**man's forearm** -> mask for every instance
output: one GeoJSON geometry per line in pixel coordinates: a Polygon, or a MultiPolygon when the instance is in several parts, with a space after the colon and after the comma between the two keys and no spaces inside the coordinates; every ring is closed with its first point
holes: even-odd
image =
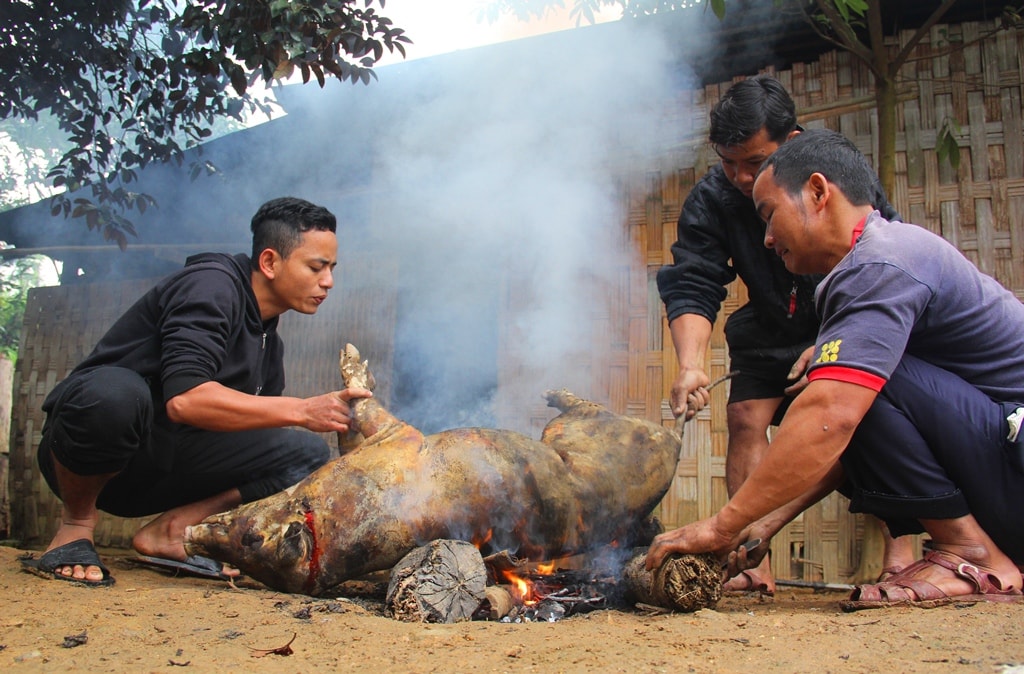
{"type": "Polygon", "coordinates": [[[779,531],[803,512],[837,489],[841,485],[843,478],[843,471],[840,463],[836,463],[832,470],[827,473],[825,477],[802,495],[770,513],[751,525],[751,537],[758,537],[766,540],[775,536],[779,531]]]}
{"type": "Polygon", "coordinates": [[[790,506],[794,502],[805,498],[829,479],[835,479],[834,472],[841,456],[854,432],[876,395],[872,390],[851,383],[823,380],[813,382],[793,402],[771,443],[767,454],[732,498],[717,515],[719,525],[727,532],[737,533],[776,510],[790,506]]]}
{"type": "Polygon", "coordinates": [[[671,321],[669,326],[679,365],[681,370],[691,368],[704,369],[704,364],[707,348],[710,341],[713,325],[704,316],[697,314],[682,314],[671,321]]]}
{"type": "Polygon", "coordinates": [[[202,384],[171,399],[167,405],[168,416],[172,421],[210,430],[223,432],[299,425],[301,419],[297,411],[302,399],[279,396],[255,396],[236,391],[212,381],[202,384]]]}

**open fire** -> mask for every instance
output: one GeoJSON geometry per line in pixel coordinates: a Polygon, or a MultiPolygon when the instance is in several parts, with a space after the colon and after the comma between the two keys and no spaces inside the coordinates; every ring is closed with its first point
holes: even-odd
{"type": "Polygon", "coordinates": [[[575,614],[608,607],[621,597],[622,593],[617,587],[617,579],[610,576],[600,576],[591,571],[568,569],[556,569],[554,562],[537,565],[531,569],[502,569],[495,572],[504,581],[487,587],[486,597],[473,619],[498,620],[505,622],[553,622],[575,614]]]}
{"type": "Polygon", "coordinates": [[[387,608],[393,617],[408,622],[456,622],[466,620],[487,620],[509,622],[553,622],[563,618],[598,609],[631,607],[688,612],[715,605],[720,597],[722,584],[720,563],[713,554],[672,556],[653,572],[645,569],[646,548],[619,549],[609,546],[592,555],[562,558],[553,562],[540,563],[517,559],[506,550],[484,558],[477,547],[469,542],[451,539],[439,539],[413,550],[392,569],[386,598],[387,608]],[[574,568],[556,568],[558,561],[574,568]]]}

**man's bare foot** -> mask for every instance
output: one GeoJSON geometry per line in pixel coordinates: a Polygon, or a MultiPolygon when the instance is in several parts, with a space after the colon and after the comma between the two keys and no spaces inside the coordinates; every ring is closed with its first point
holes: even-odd
{"type": "Polygon", "coordinates": [[[884,529],[884,548],[882,564],[883,568],[876,581],[881,582],[887,580],[915,562],[915,550],[912,537],[904,536],[894,538],[889,535],[888,529],[884,529]]]}
{"type": "Polygon", "coordinates": [[[723,592],[757,592],[764,596],[774,596],[775,590],[775,582],[770,567],[769,557],[765,556],[757,567],[745,570],[727,581],[723,586],[723,592]]]}
{"type": "MultiPolygon", "coordinates": [[[[76,540],[83,539],[93,542],[95,521],[78,522],[65,519],[59,527],[45,552],[61,547],[76,540]]],[[[104,573],[100,567],[92,565],[84,566],[80,565],[56,566],[52,573],[68,578],[93,582],[103,581],[104,573]]]]}
{"type": "MultiPolygon", "coordinates": [[[[132,548],[141,555],[183,562],[188,559],[184,544],[184,533],[186,527],[197,523],[210,514],[210,506],[206,504],[213,499],[209,499],[205,502],[189,505],[167,511],[145,525],[133,536],[132,548]]],[[[234,578],[241,574],[238,569],[224,565],[222,571],[224,575],[234,578]]]]}

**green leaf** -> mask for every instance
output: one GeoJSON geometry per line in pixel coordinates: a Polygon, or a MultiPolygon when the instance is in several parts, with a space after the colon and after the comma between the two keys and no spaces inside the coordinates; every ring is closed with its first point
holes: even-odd
{"type": "MultiPolygon", "coordinates": [[[[52,184],[68,195],[83,187],[92,191],[87,205],[67,199],[50,203],[54,211],[82,218],[118,245],[134,234],[119,215],[147,203],[121,186],[136,182],[138,170],[159,161],[182,166],[183,147],[193,147],[219,130],[218,123],[239,120],[247,109],[264,109],[265,104],[251,91],[261,76],[267,81],[301,67],[304,80],[314,79],[323,88],[328,75],[355,84],[376,80],[373,67],[387,53],[404,53],[411,40],[386,17],[378,15],[385,3],[375,0],[200,0],[196,2],[168,2],[164,0],[86,3],[77,0],[48,0],[46,16],[34,16],[31,2],[11,3],[11,21],[25,38],[19,41],[18,76],[0,97],[0,116],[36,119],[40,113],[51,113],[64,137],[47,150],[59,161],[45,172],[52,184]],[[55,16],[61,16],[62,38],[51,39],[55,16]]],[[[620,0],[584,0],[593,8],[620,0]]]]}
{"type": "Polygon", "coordinates": [[[230,77],[231,83],[237,95],[242,96],[245,94],[247,87],[247,83],[245,74],[240,67],[235,66],[230,69],[230,77]]]}
{"type": "Polygon", "coordinates": [[[957,121],[951,117],[947,117],[944,121],[936,139],[936,152],[939,162],[948,161],[951,167],[955,170],[959,170],[960,158],[960,150],[957,138],[961,133],[961,129],[957,121]]]}
{"type": "Polygon", "coordinates": [[[848,11],[862,18],[865,16],[868,10],[868,4],[867,0],[834,0],[837,6],[845,5],[848,11]]]}
{"type": "Polygon", "coordinates": [[[719,20],[724,19],[726,12],[726,5],[725,0],[711,0],[710,5],[714,13],[719,20]]]}

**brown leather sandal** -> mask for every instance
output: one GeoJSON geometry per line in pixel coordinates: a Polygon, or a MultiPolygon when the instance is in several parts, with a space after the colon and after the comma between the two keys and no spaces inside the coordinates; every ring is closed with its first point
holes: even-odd
{"type": "Polygon", "coordinates": [[[890,566],[882,569],[876,579],[876,583],[881,583],[886,581],[902,572],[905,567],[897,566],[890,566]]]}
{"type": "Polygon", "coordinates": [[[1003,588],[998,578],[963,560],[950,553],[931,550],[926,552],[923,558],[883,582],[856,586],[848,600],[840,603],[840,607],[847,612],[865,609],[904,605],[929,608],[954,603],[969,603],[982,601],[997,602],[1021,602],[1024,598],[1019,588],[1003,588]],[[973,584],[975,592],[967,594],[950,596],[930,582],[914,578],[920,571],[929,566],[939,566],[952,571],[954,575],[973,584]]]}

